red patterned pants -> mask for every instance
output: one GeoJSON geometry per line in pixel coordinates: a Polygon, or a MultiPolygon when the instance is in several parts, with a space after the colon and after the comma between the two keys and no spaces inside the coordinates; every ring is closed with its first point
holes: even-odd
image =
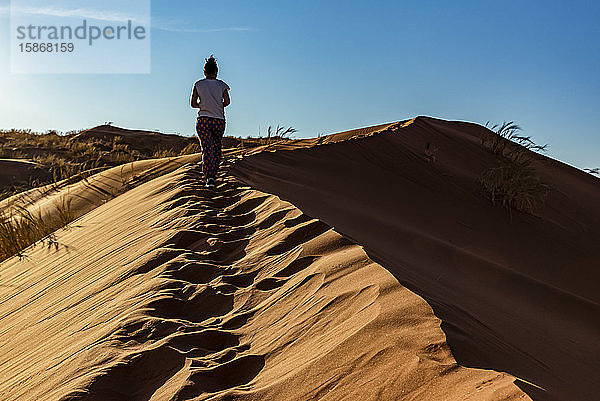
{"type": "Polygon", "coordinates": [[[196,128],[198,137],[199,137],[202,149],[202,160],[203,164],[202,169],[206,178],[215,178],[218,170],[221,157],[221,142],[225,129],[225,121],[226,120],[208,117],[198,117],[196,128]]]}

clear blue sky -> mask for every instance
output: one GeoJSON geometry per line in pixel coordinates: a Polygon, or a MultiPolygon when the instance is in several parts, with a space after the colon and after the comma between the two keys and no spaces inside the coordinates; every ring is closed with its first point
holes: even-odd
{"type": "Polygon", "coordinates": [[[297,127],[299,138],[424,115],[477,122],[514,120],[540,143],[549,143],[549,155],[581,168],[600,167],[600,1],[486,1],[311,1],[152,1],[152,73],[147,75],[11,75],[9,71],[9,19],[6,0],[0,2],[0,127],[69,130],[89,127],[108,121],[124,127],[151,129],[193,135],[195,118],[188,99],[193,82],[202,75],[203,58],[213,53],[220,64],[220,77],[231,85],[232,104],[228,109],[228,135],[257,135],[258,128],[277,123],[297,127]]]}

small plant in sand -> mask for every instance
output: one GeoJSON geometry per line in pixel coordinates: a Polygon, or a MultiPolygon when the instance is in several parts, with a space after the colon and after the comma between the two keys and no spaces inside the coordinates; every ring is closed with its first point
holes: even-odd
{"type": "Polygon", "coordinates": [[[486,128],[488,128],[494,133],[491,135],[481,135],[481,141],[482,145],[493,153],[504,157],[511,158],[517,161],[523,158],[528,154],[527,150],[532,151],[545,151],[547,148],[547,144],[543,145],[539,145],[533,141],[530,136],[518,135],[523,129],[512,121],[508,122],[505,121],[501,124],[496,124],[490,127],[490,122],[486,123],[486,128]]]}
{"type": "Polygon", "coordinates": [[[328,139],[328,137],[326,134],[319,132],[317,135],[315,144],[318,145],[320,145],[325,144],[328,139]]]}
{"type": "Polygon", "coordinates": [[[291,126],[286,128],[282,126],[278,125],[275,127],[269,126],[267,130],[267,139],[266,144],[270,144],[273,139],[279,141],[287,139],[291,139],[291,137],[297,130],[291,126]]]}
{"type": "Polygon", "coordinates": [[[70,224],[76,217],[71,205],[71,197],[63,197],[54,203],[54,208],[53,212],[45,215],[39,210],[35,213],[22,206],[12,205],[0,211],[0,262],[13,256],[23,257],[25,249],[33,244],[40,242],[50,247],[58,248],[59,245],[55,237],[54,232],[61,228],[68,228],[70,224]]]}
{"type": "Polygon", "coordinates": [[[286,127],[278,125],[276,126],[268,126],[266,136],[263,136],[259,127],[259,131],[257,136],[248,136],[244,139],[240,138],[240,147],[249,147],[273,144],[291,140],[293,134],[297,132],[297,129],[290,127],[286,127]]]}
{"type": "Polygon", "coordinates": [[[62,196],[55,204],[56,219],[54,224],[57,228],[66,227],[68,228],[70,223],[75,219],[75,214],[72,208],[72,197],[66,196],[62,196]]]}
{"type": "Polygon", "coordinates": [[[50,230],[49,226],[40,213],[34,214],[23,208],[14,208],[8,211],[2,211],[0,214],[0,261],[4,260],[14,255],[23,256],[22,251],[29,246],[43,238],[47,238],[49,246],[55,242],[53,236],[49,235],[55,230],[50,230]]]}
{"type": "Polygon", "coordinates": [[[186,155],[198,153],[200,152],[200,147],[198,143],[190,143],[180,151],[179,155],[186,155]]]}
{"type": "Polygon", "coordinates": [[[480,181],[484,189],[488,194],[493,204],[499,204],[507,208],[510,214],[513,209],[528,213],[533,214],[536,208],[544,202],[550,191],[550,187],[539,180],[533,167],[527,164],[507,163],[506,164],[486,170],[480,177],[480,181]]]}
{"type": "Polygon", "coordinates": [[[159,149],[154,152],[153,157],[154,158],[160,158],[175,157],[179,155],[180,154],[173,149],[171,148],[169,149],[159,149]]]}
{"type": "Polygon", "coordinates": [[[434,162],[437,160],[437,156],[439,148],[436,146],[432,146],[428,141],[425,146],[424,152],[425,156],[429,162],[434,162]]]}
{"type": "Polygon", "coordinates": [[[499,166],[488,169],[482,173],[479,180],[484,190],[493,204],[499,204],[507,208],[511,214],[513,209],[528,213],[533,214],[536,208],[542,204],[550,193],[550,186],[540,181],[533,166],[534,157],[534,151],[545,151],[548,145],[538,145],[528,136],[519,135],[521,128],[513,122],[506,122],[490,127],[494,134],[482,136],[482,146],[497,155],[501,156],[503,160],[499,166]]]}
{"type": "Polygon", "coordinates": [[[56,183],[63,180],[74,176],[82,172],[82,165],[75,163],[70,163],[59,158],[53,166],[49,169],[52,173],[53,178],[53,182],[56,183]]]}
{"type": "Polygon", "coordinates": [[[132,187],[132,183],[136,178],[134,172],[134,163],[133,161],[130,163],[121,165],[119,172],[120,183],[122,188],[114,191],[111,188],[111,195],[114,197],[118,196],[122,191],[128,190],[132,187]]]}
{"type": "Polygon", "coordinates": [[[600,168],[586,168],[583,170],[591,174],[596,175],[600,175],[600,168]]]}

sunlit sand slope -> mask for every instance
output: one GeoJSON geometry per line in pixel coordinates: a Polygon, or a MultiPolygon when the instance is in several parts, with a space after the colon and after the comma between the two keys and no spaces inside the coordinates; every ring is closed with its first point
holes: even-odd
{"type": "Polygon", "coordinates": [[[76,221],[71,230],[57,232],[58,251],[38,247],[28,250],[26,260],[14,258],[0,264],[0,399],[5,400],[286,400],[426,400],[488,400],[527,399],[507,374],[459,367],[450,352],[439,321],[425,301],[399,284],[388,271],[369,259],[362,248],[278,197],[245,187],[226,177],[213,194],[200,186],[198,166],[188,165],[153,179],[97,207],[76,221]]]}

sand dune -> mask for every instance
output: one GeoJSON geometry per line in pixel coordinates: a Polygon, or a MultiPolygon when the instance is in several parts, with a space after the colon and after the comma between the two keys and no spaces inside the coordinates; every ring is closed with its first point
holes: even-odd
{"type": "Polygon", "coordinates": [[[73,141],[83,141],[99,139],[108,141],[112,141],[118,138],[119,142],[127,145],[131,148],[144,152],[152,153],[156,148],[173,149],[179,151],[189,144],[197,143],[197,139],[193,137],[185,137],[174,134],[168,134],[144,130],[135,130],[122,128],[111,125],[100,125],[77,134],[72,137],[73,141]]]}
{"type": "MultiPolygon", "coordinates": [[[[104,140],[109,142],[114,140],[127,145],[132,149],[145,153],[152,154],[156,149],[173,150],[177,153],[190,144],[198,144],[198,138],[195,136],[188,137],[175,134],[162,133],[153,131],[123,128],[112,125],[99,125],[72,136],[72,141],[104,140]]],[[[223,138],[223,148],[231,148],[235,147],[239,144],[240,139],[227,136],[223,138]]]]}
{"type": "Polygon", "coordinates": [[[10,209],[14,204],[23,207],[35,215],[39,212],[50,218],[56,211],[55,205],[64,202],[69,202],[73,216],[79,217],[111,199],[144,182],[173,171],[185,164],[201,160],[201,156],[196,154],[170,158],[154,159],[137,161],[98,172],[88,171],[74,177],[51,184],[22,192],[0,201],[0,209],[10,209]]]}
{"type": "Polygon", "coordinates": [[[90,210],[68,230],[60,230],[55,237],[61,245],[57,251],[39,247],[28,250],[26,259],[13,258],[0,264],[0,398],[4,400],[284,400],[394,400],[485,400],[527,399],[507,374],[459,366],[450,352],[439,322],[428,303],[404,287],[385,269],[371,260],[360,246],[276,196],[248,188],[225,176],[215,195],[199,186],[198,166],[193,163],[161,174],[90,210]]]}
{"type": "Polygon", "coordinates": [[[274,152],[261,152],[238,161],[233,168],[235,175],[257,189],[277,195],[335,228],[340,233],[363,245],[369,256],[390,271],[398,281],[426,299],[439,317],[453,353],[460,364],[508,372],[533,384],[517,383],[536,399],[589,400],[598,398],[600,362],[600,298],[597,286],[600,278],[600,186],[597,178],[552,159],[534,155],[538,175],[552,187],[549,200],[535,215],[514,212],[511,219],[507,211],[490,203],[482,194],[477,179],[484,170],[497,164],[498,157],[482,149],[479,137],[492,134],[479,125],[420,117],[411,121],[392,125],[384,132],[331,145],[288,147],[274,152]],[[434,161],[424,153],[427,143],[438,149],[434,161]]]}
{"type": "Polygon", "coordinates": [[[0,159],[0,191],[11,186],[19,186],[35,180],[44,180],[50,178],[50,174],[41,167],[43,166],[29,160],[19,159],[0,159]]]}
{"type": "Polygon", "coordinates": [[[600,227],[598,179],[548,158],[535,156],[539,176],[553,186],[550,200],[534,215],[507,212],[485,199],[476,182],[481,171],[499,161],[480,147],[480,135],[491,134],[482,127],[471,124],[419,118],[315,138],[226,151],[235,164],[225,166],[217,192],[206,191],[199,183],[199,155],[137,162],[98,173],[78,182],[67,181],[14,196],[0,203],[2,207],[14,202],[51,213],[54,201],[68,196],[78,217],[69,229],[57,231],[58,250],[37,246],[27,249],[25,259],[13,258],[0,263],[0,400],[419,400],[594,399],[597,391],[599,321],[597,292],[600,227]],[[434,159],[423,153],[427,143],[438,149],[434,159]]]}

